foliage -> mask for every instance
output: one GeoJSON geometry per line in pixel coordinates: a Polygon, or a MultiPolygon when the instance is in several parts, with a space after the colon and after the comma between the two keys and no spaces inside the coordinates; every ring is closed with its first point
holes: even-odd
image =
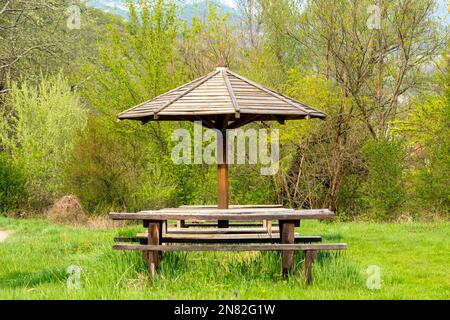
{"type": "Polygon", "coordinates": [[[25,176],[22,169],[16,165],[4,154],[0,152],[0,212],[7,212],[19,209],[27,200],[27,196],[25,187],[26,181],[25,176]]]}
{"type": "Polygon", "coordinates": [[[143,138],[138,133],[123,140],[120,132],[111,130],[100,121],[91,117],[84,132],[75,139],[73,148],[67,158],[64,165],[65,189],[66,193],[78,195],[84,208],[93,213],[102,213],[112,210],[140,210],[144,208],[154,208],[169,204],[173,197],[174,187],[170,182],[170,177],[164,174],[159,167],[151,163],[152,159],[150,150],[143,148],[141,142],[143,138]]]}
{"type": "Polygon", "coordinates": [[[194,16],[190,25],[185,24],[182,29],[182,39],[179,44],[179,49],[183,63],[194,77],[199,77],[214,70],[220,62],[228,65],[236,63],[236,48],[237,42],[235,28],[229,21],[229,14],[220,14],[216,3],[212,2],[208,4],[207,18],[194,16]]]}
{"type": "Polygon", "coordinates": [[[366,163],[367,173],[367,180],[362,184],[363,192],[363,204],[366,204],[367,209],[377,218],[381,220],[392,217],[396,210],[403,201],[404,192],[402,174],[402,161],[404,157],[404,150],[401,142],[393,141],[383,139],[376,141],[370,140],[365,143],[361,150],[364,159],[366,163]]]}
{"type": "Polygon", "coordinates": [[[402,212],[419,219],[431,211],[441,214],[449,212],[449,109],[447,72],[440,60],[449,35],[448,30],[435,16],[436,0],[378,1],[381,25],[373,27],[372,1],[280,0],[236,0],[236,10],[224,14],[213,0],[189,22],[183,22],[178,0],[128,0],[129,16],[125,19],[75,3],[81,10],[81,29],[67,29],[67,2],[60,0],[9,1],[0,7],[0,59],[0,149],[8,159],[7,171],[22,168],[31,208],[38,208],[63,193],[75,193],[90,212],[104,212],[113,209],[136,210],[177,204],[215,204],[217,196],[215,165],[175,165],[170,158],[172,146],[171,135],[176,128],[193,129],[190,123],[116,121],[116,114],[213,70],[218,63],[228,63],[230,68],[256,81],[327,113],[327,121],[289,121],[283,126],[270,122],[249,124],[255,128],[280,128],[281,149],[280,171],[274,176],[260,176],[258,165],[230,165],[230,203],[282,203],[289,207],[308,208],[327,207],[348,218],[363,216],[392,219],[395,212],[402,212]],[[82,131],[87,117],[88,127],[82,131]]]}
{"type": "Polygon", "coordinates": [[[78,95],[70,89],[70,85],[61,73],[55,76],[44,77],[38,86],[32,85],[25,81],[20,84],[14,82],[11,86],[11,90],[8,94],[6,108],[0,111],[0,142],[3,148],[17,165],[23,168],[27,179],[27,189],[30,193],[31,200],[38,206],[44,204],[50,200],[51,196],[58,192],[62,184],[61,177],[62,164],[71,148],[71,140],[84,126],[87,111],[82,107],[78,95]]]}
{"type": "Polygon", "coordinates": [[[105,23],[113,21],[119,25],[121,20],[112,15],[103,13],[98,10],[86,7],[84,1],[48,0],[35,0],[31,1],[2,1],[0,5],[0,63],[0,95],[9,91],[7,80],[21,81],[25,79],[31,83],[36,84],[40,81],[42,72],[49,75],[56,74],[62,69],[67,70],[67,76],[78,67],[81,59],[89,59],[97,53],[92,44],[106,36],[104,29],[105,23]],[[79,12],[80,26],[71,27],[71,17],[79,12]]]}
{"type": "Polygon", "coordinates": [[[450,172],[450,93],[449,89],[450,79],[447,66],[443,74],[437,77],[436,81],[440,84],[441,95],[429,94],[424,95],[418,98],[414,108],[410,113],[406,120],[398,122],[397,131],[408,136],[408,141],[414,161],[408,173],[411,183],[408,189],[412,191],[413,205],[421,211],[426,211],[431,210],[436,211],[440,210],[448,214],[450,207],[450,179],[447,173],[450,172]]]}
{"type": "Polygon", "coordinates": [[[180,26],[176,18],[176,7],[172,1],[154,0],[150,1],[141,0],[136,2],[128,1],[130,13],[129,20],[124,26],[111,23],[106,30],[110,36],[106,41],[97,44],[98,56],[83,66],[84,79],[88,79],[85,89],[82,93],[95,109],[105,115],[112,117],[117,113],[158,95],[179,84],[184,75],[175,58],[175,50],[176,36],[180,26]]]}

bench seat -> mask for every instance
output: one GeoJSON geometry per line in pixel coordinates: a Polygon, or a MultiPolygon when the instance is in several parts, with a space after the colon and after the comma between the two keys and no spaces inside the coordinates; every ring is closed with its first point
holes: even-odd
{"type": "MultiPolygon", "coordinates": [[[[200,245],[196,244],[186,245],[169,245],[123,244],[117,244],[113,245],[113,249],[118,250],[137,250],[142,251],[146,254],[159,252],[178,251],[259,251],[305,251],[305,259],[304,266],[306,282],[309,286],[312,280],[311,270],[312,268],[312,264],[317,252],[323,250],[343,250],[347,249],[347,244],[343,243],[322,243],[320,244],[272,244],[260,245],[256,244],[248,245],[200,245]]],[[[154,281],[155,273],[155,265],[152,261],[149,267],[151,274],[151,280],[154,281]]],[[[287,275],[287,273],[283,268],[283,275],[287,275]]]]}
{"type": "MultiPolygon", "coordinates": [[[[267,232],[264,234],[204,234],[203,233],[197,234],[186,234],[168,233],[163,235],[161,239],[162,243],[280,243],[280,237],[279,233],[267,234],[267,232]]],[[[116,242],[135,242],[146,243],[147,241],[148,235],[144,233],[140,233],[135,237],[117,237],[113,240],[116,242]]],[[[294,242],[298,243],[322,242],[322,236],[302,236],[297,233],[294,236],[294,242]]]]}

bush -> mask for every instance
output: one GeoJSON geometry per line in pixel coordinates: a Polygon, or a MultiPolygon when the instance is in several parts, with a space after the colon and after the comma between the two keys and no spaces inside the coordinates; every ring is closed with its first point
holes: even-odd
{"type": "Polygon", "coordinates": [[[448,214],[450,207],[450,180],[449,176],[450,168],[450,96],[447,100],[445,97],[429,97],[417,105],[413,111],[408,122],[404,123],[401,129],[405,131],[409,136],[414,164],[408,175],[412,185],[407,189],[412,193],[411,199],[413,208],[421,212],[433,211],[448,214]]]}
{"type": "Polygon", "coordinates": [[[141,210],[147,208],[155,208],[170,204],[174,196],[175,188],[170,177],[170,170],[162,169],[162,163],[158,161],[156,152],[151,150],[145,130],[141,125],[142,130],[130,131],[125,134],[118,130],[128,123],[115,123],[115,127],[111,127],[99,118],[89,118],[85,131],[74,140],[74,147],[68,156],[64,165],[65,177],[65,193],[74,194],[78,196],[84,208],[90,213],[104,214],[111,210],[141,210]]]}
{"type": "Polygon", "coordinates": [[[395,211],[400,205],[404,198],[404,192],[402,180],[402,162],[404,158],[404,149],[401,142],[391,141],[382,138],[379,140],[369,140],[362,147],[361,152],[367,168],[367,180],[361,185],[363,197],[363,202],[371,213],[378,219],[383,220],[392,216],[395,211]]]}
{"type": "Polygon", "coordinates": [[[72,145],[73,136],[85,125],[86,110],[82,107],[77,93],[72,91],[70,86],[62,74],[49,77],[44,77],[38,85],[25,81],[20,84],[13,82],[6,98],[6,103],[0,111],[0,145],[8,152],[15,163],[21,164],[27,179],[27,188],[30,204],[34,208],[43,207],[51,203],[53,197],[60,191],[61,183],[61,165],[72,145]]]}
{"type": "Polygon", "coordinates": [[[0,154],[0,212],[7,212],[19,209],[26,201],[27,197],[26,188],[25,190],[26,180],[22,169],[16,165],[9,159],[4,155],[0,154]]]}

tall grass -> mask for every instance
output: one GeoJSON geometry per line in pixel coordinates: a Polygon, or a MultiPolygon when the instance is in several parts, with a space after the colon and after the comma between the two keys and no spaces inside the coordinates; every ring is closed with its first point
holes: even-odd
{"type": "Polygon", "coordinates": [[[116,251],[111,250],[113,236],[120,234],[130,234],[140,231],[141,227],[130,227],[120,230],[100,230],[59,226],[36,220],[16,220],[0,217],[0,228],[11,230],[11,235],[4,243],[0,243],[0,299],[236,299],[277,299],[372,299],[403,299],[432,298],[445,299],[450,297],[450,285],[447,272],[449,258],[449,223],[390,225],[386,224],[340,223],[326,224],[314,222],[303,223],[300,231],[304,234],[323,235],[326,242],[341,241],[349,243],[349,249],[343,253],[321,252],[313,266],[313,285],[306,287],[303,271],[304,255],[300,252],[296,253],[294,267],[288,280],[281,278],[281,255],[276,252],[167,252],[158,268],[154,287],[150,286],[147,267],[142,260],[140,252],[116,251]],[[382,288],[378,290],[369,290],[366,285],[366,267],[373,264],[379,265],[382,271],[382,288]],[[66,268],[71,265],[81,267],[81,289],[68,289],[66,268]]]}

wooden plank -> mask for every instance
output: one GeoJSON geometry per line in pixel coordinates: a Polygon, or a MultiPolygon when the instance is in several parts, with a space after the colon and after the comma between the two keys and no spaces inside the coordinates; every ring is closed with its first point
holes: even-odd
{"type": "Polygon", "coordinates": [[[235,240],[244,239],[271,238],[275,238],[279,241],[279,235],[274,233],[273,237],[266,232],[264,233],[242,233],[236,234],[238,233],[230,234],[196,234],[170,233],[166,234],[166,237],[181,239],[195,239],[193,238],[200,239],[237,239],[235,240]]]}
{"type": "MultiPolygon", "coordinates": [[[[282,204],[258,204],[254,205],[229,205],[230,210],[231,209],[248,208],[282,208],[282,204]]],[[[174,209],[178,209],[182,210],[189,209],[211,209],[218,208],[217,205],[181,205],[181,206],[177,208],[172,208],[174,209]]],[[[161,209],[164,210],[166,209],[161,209]]]]}
{"type": "Polygon", "coordinates": [[[168,251],[295,251],[318,250],[344,250],[347,248],[347,244],[343,243],[329,243],[325,244],[280,244],[258,245],[141,245],[119,244],[114,244],[112,249],[119,250],[136,250],[159,251],[167,252],[168,251]]]}
{"type": "MultiPolygon", "coordinates": [[[[203,229],[205,230],[209,230],[218,226],[217,221],[214,223],[215,222],[209,223],[205,223],[205,221],[201,221],[199,222],[191,223],[187,223],[185,224],[185,228],[187,228],[195,230],[199,230],[203,229]]],[[[232,221],[229,225],[229,226],[238,227],[261,227],[262,225],[261,223],[255,222],[245,222],[237,223],[232,221]]]]}
{"type": "MultiPolygon", "coordinates": [[[[247,237],[249,238],[239,237],[238,239],[230,237],[230,238],[217,237],[215,238],[206,238],[198,237],[186,238],[172,237],[172,235],[162,236],[162,243],[279,243],[279,237],[272,237],[268,236],[255,238],[256,237],[247,237]]],[[[321,242],[323,237],[319,236],[305,236],[295,235],[295,239],[294,243],[310,243],[321,242]]],[[[141,244],[147,244],[147,237],[141,237],[138,235],[134,237],[115,237],[113,242],[138,242],[141,244]]]]}
{"type": "MultiPolygon", "coordinates": [[[[163,238],[163,243],[206,243],[227,244],[250,243],[279,243],[280,241],[277,237],[263,236],[256,237],[254,236],[245,237],[241,236],[233,238],[234,237],[223,237],[223,235],[208,238],[206,237],[173,237],[169,235],[169,236],[163,238]]],[[[310,243],[321,242],[321,236],[296,236],[293,243],[310,243]]]]}
{"type": "Polygon", "coordinates": [[[114,220],[213,220],[252,221],[268,219],[273,220],[295,220],[314,219],[319,220],[332,219],[335,215],[327,209],[299,210],[271,208],[265,209],[213,209],[191,210],[184,210],[181,213],[180,210],[152,211],[143,211],[136,213],[117,213],[113,212],[109,213],[109,217],[114,220]]]}
{"type": "MultiPolygon", "coordinates": [[[[208,228],[170,228],[167,229],[167,232],[173,234],[173,233],[178,234],[178,233],[183,234],[230,234],[249,233],[253,234],[254,233],[268,233],[267,229],[258,227],[256,228],[230,228],[226,229],[208,228]]],[[[279,227],[272,227],[272,233],[279,233],[279,227]]]]}

